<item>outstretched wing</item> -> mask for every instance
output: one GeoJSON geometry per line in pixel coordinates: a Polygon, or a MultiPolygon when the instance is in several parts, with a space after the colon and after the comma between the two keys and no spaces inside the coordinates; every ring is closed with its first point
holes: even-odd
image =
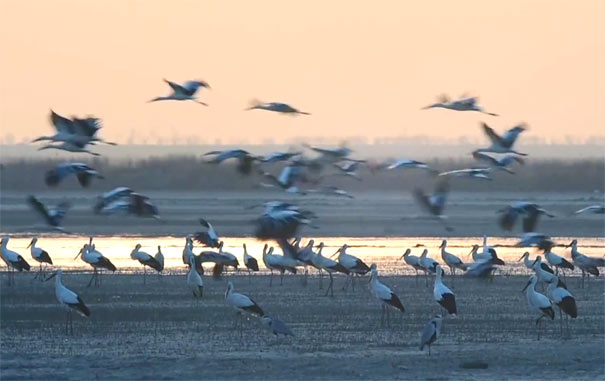
{"type": "Polygon", "coordinates": [[[74,134],[76,133],[73,122],[71,120],[60,115],[51,110],[50,120],[53,125],[57,131],[70,134],[74,134]]]}
{"type": "Polygon", "coordinates": [[[189,91],[184,87],[179,84],[164,79],[164,80],[171,88],[175,94],[182,94],[189,95],[189,91]]]}
{"type": "Polygon", "coordinates": [[[31,206],[34,211],[40,215],[44,219],[46,223],[52,225],[52,219],[46,206],[34,196],[30,195],[27,199],[28,204],[31,206]]]}
{"type": "Polygon", "coordinates": [[[485,123],[482,123],[482,127],[485,133],[493,144],[500,145],[502,145],[502,138],[490,127],[485,123]]]}

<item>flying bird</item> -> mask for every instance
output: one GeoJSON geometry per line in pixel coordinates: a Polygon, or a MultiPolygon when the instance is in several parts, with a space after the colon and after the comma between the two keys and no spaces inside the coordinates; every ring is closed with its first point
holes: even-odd
{"type": "Polygon", "coordinates": [[[488,168],[465,168],[467,169],[462,169],[443,172],[439,173],[438,176],[468,177],[480,179],[485,180],[493,180],[489,177],[490,169],[488,168]]]}
{"type": "Polygon", "coordinates": [[[100,120],[96,117],[76,118],[69,119],[58,114],[51,109],[50,120],[56,131],[55,135],[51,136],[42,136],[35,139],[31,142],[44,141],[59,142],[63,143],[57,146],[49,145],[40,149],[54,148],[74,152],[86,152],[95,155],[99,155],[85,150],[86,145],[90,144],[103,143],[110,145],[116,145],[116,143],[106,141],[95,136],[102,127],[100,120]]]}
{"type": "Polygon", "coordinates": [[[484,163],[490,167],[507,172],[511,174],[516,173],[510,168],[517,164],[524,166],[525,160],[518,156],[513,154],[504,154],[501,158],[496,158],[492,156],[487,153],[476,151],[472,153],[473,158],[476,160],[484,163]]]}
{"type": "Polygon", "coordinates": [[[242,149],[230,149],[232,150],[216,151],[211,151],[204,154],[204,156],[215,156],[207,162],[209,163],[214,164],[219,164],[224,161],[230,159],[236,159],[238,163],[236,169],[241,173],[245,175],[251,175],[254,161],[259,160],[250,154],[250,153],[242,149]]]}
{"type": "Polygon", "coordinates": [[[582,213],[601,214],[605,214],[605,205],[592,205],[578,210],[573,213],[575,215],[584,214],[582,213]]]}
{"type": "Polygon", "coordinates": [[[71,203],[64,201],[60,203],[54,208],[48,208],[38,199],[35,196],[31,195],[27,197],[27,201],[30,206],[38,215],[42,217],[46,224],[57,230],[63,230],[60,226],[64,218],[71,206],[71,203]]]}
{"type": "Polygon", "coordinates": [[[522,226],[523,228],[523,232],[532,232],[536,230],[536,228],[539,216],[543,214],[551,218],[555,217],[553,214],[542,208],[538,205],[534,203],[522,201],[518,201],[510,204],[497,212],[501,214],[499,221],[500,227],[504,230],[511,231],[517,221],[519,216],[523,216],[522,226]]]}
{"type": "Polygon", "coordinates": [[[133,190],[127,187],[117,187],[97,197],[97,200],[93,209],[94,213],[97,214],[101,213],[102,210],[109,205],[118,200],[128,198],[133,192],[133,190]]]}
{"type": "Polygon", "coordinates": [[[219,247],[219,237],[216,231],[213,226],[209,222],[202,218],[200,218],[199,221],[201,225],[207,229],[207,231],[198,232],[194,233],[193,238],[196,241],[208,247],[212,247],[217,248],[219,247]]]}
{"type": "Polygon", "coordinates": [[[427,170],[432,171],[428,166],[426,163],[420,162],[415,160],[407,159],[400,159],[389,165],[387,167],[388,170],[401,170],[414,168],[423,169],[427,170]]]}
{"type": "Polygon", "coordinates": [[[82,187],[88,187],[92,179],[95,178],[104,179],[104,177],[98,172],[86,164],[80,163],[64,163],[57,166],[57,167],[47,172],[45,176],[45,183],[49,186],[56,186],[69,175],[75,175],[78,181],[82,187]]]}
{"type": "Polygon", "coordinates": [[[199,80],[188,81],[181,85],[164,79],[165,82],[170,86],[172,90],[172,94],[162,97],[156,97],[149,101],[150,102],[163,101],[168,100],[172,100],[181,101],[190,100],[205,106],[209,106],[206,103],[202,102],[197,99],[196,94],[200,88],[206,88],[211,89],[207,82],[199,80]]]}
{"type": "Polygon", "coordinates": [[[438,180],[435,184],[435,188],[433,194],[429,196],[424,193],[421,189],[417,188],[412,192],[414,196],[421,208],[436,218],[443,224],[447,231],[452,231],[453,229],[444,221],[447,217],[443,214],[449,188],[449,184],[445,177],[442,177],[443,180],[438,180]]]}
{"type": "Polygon", "coordinates": [[[258,109],[263,110],[275,112],[284,114],[297,115],[301,114],[302,115],[311,115],[310,113],[301,111],[285,103],[273,102],[264,103],[257,100],[253,100],[251,106],[245,109],[245,111],[258,109]]]}
{"type": "Polygon", "coordinates": [[[452,110],[457,111],[475,111],[483,113],[489,115],[494,116],[498,116],[498,114],[487,112],[478,104],[478,97],[470,97],[464,96],[458,99],[450,99],[447,95],[443,95],[439,97],[439,102],[429,105],[422,109],[439,108],[443,108],[452,110]]]}
{"type": "Polygon", "coordinates": [[[508,130],[501,136],[496,133],[493,129],[483,122],[481,125],[484,132],[488,137],[491,143],[490,147],[476,150],[472,153],[499,153],[506,154],[510,153],[523,156],[527,156],[527,154],[518,152],[512,149],[514,145],[521,133],[528,129],[525,124],[520,124],[508,130]]]}

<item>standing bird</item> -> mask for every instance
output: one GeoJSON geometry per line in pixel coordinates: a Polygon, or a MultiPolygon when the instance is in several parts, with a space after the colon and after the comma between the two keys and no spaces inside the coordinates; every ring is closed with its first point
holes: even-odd
{"type": "Polygon", "coordinates": [[[436,273],[437,266],[439,265],[437,261],[427,256],[429,250],[425,249],[424,249],[420,257],[419,258],[419,264],[424,272],[425,274],[425,281],[427,288],[428,286],[428,277],[429,273],[433,274],[436,273]]]}
{"type": "Polygon", "coordinates": [[[278,318],[272,317],[265,314],[262,318],[263,325],[267,327],[277,338],[280,333],[284,336],[294,336],[294,334],[290,328],[285,322],[278,318]]]}
{"type": "Polygon", "coordinates": [[[382,283],[376,278],[378,277],[376,264],[372,264],[370,268],[371,273],[370,278],[370,286],[375,296],[382,302],[381,323],[381,327],[384,326],[384,318],[386,314],[387,326],[389,326],[389,306],[394,308],[403,313],[405,309],[400,299],[389,287],[382,283]]]}
{"type": "Polygon", "coordinates": [[[404,253],[400,259],[404,259],[407,265],[411,266],[416,272],[416,284],[418,280],[418,271],[424,271],[424,269],[420,264],[420,260],[419,256],[411,255],[411,250],[409,247],[404,253]]]}
{"type": "Polygon", "coordinates": [[[486,124],[482,122],[482,128],[484,132],[488,137],[491,142],[490,147],[475,150],[473,153],[501,153],[506,154],[510,153],[523,156],[527,156],[527,154],[518,152],[512,149],[520,134],[526,130],[527,126],[523,124],[518,125],[508,130],[501,136],[496,133],[493,129],[486,124]]]}
{"type": "Polygon", "coordinates": [[[146,266],[151,267],[159,273],[163,270],[163,264],[159,263],[155,257],[147,253],[140,250],[142,244],[137,244],[131,252],[130,256],[132,260],[137,260],[143,265],[144,271],[143,283],[146,284],[146,266]]]}
{"type": "Polygon", "coordinates": [[[68,327],[71,334],[73,334],[73,320],[71,311],[74,310],[85,317],[90,317],[91,314],[89,309],[79,295],[64,286],[62,282],[62,270],[58,269],[53,275],[46,279],[47,281],[55,277],[55,291],[56,297],[59,303],[66,308],[67,312],[66,325],[66,334],[68,334],[68,327]]]}
{"type": "Polygon", "coordinates": [[[246,245],[244,242],[243,246],[244,252],[244,263],[248,271],[249,275],[249,284],[251,281],[251,277],[250,279],[251,273],[252,271],[257,272],[259,271],[259,268],[257,260],[253,257],[248,254],[246,245]]]}
{"type": "Polygon", "coordinates": [[[478,97],[473,97],[463,96],[458,99],[451,99],[446,95],[441,95],[439,98],[439,102],[429,105],[422,109],[439,108],[443,108],[452,110],[457,111],[475,111],[483,113],[489,115],[494,116],[498,116],[498,114],[488,112],[484,111],[482,107],[478,103],[478,97]]]}
{"type": "Polygon", "coordinates": [[[322,255],[322,251],[324,246],[323,242],[320,242],[318,249],[318,251],[314,257],[312,257],[312,264],[317,268],[326,271],[329,275],[330,279],[330,283],[326,291],[325,297],[331,290],[331,295],[333,298],[333,273],[339,272],[349,276],[349,270],[341,264],[329,258],[327,258],[322,255]]]}
{"type": "Polygon", "coordinates": [[[536,321],[536,325],[538,325],[537,336],[538,334],[538,341],[540,338],[540,334],[539,323],[543,317],[548,317],[552,320],[554,320],[554,316],[555,314],[550,301],[546,296],[535,291],[535,286],[538,280],[536,275],[531,275],[526,285],[522,291],[526,291],[527,302],[530,309],[535,312],[540,313],[540,317],[536,321]]]}
{"type": "Polygon", "coordinates": [[[190,257],[195,257],[194,253],[193,252],[193,243],[191,235],[186,237],[186,242],[182,252],[182,258],[183,264],[190,265],[190,257]]]}
{"type": "Polygon", "coordinates": [[[421,338],[420,345],[420,351],[423,351],[424,347],[428,345],[429,351],[429,357],[431,354],[431,346],[437,339],[440,334],[442,323],[442,319],[441,315],[437,314],[430,320],[425,324],[421,338]]]}
{"type": "Polygon", "coordinates": [[[283,285],[283,276],[286,270],[296,275],[297,270],[296,269],[297,262],[295,259],[281,255],[277,255],[273,254],[273,249],[272,247],[267,250],[268,246],[266,243],[263,249],[263,261],[266,267],[270,270],[271,274],[270,279],[270,288],[272,285],[273,270],[280,271],[281,275],[280,285],[283,285]]]}
{"type": "Polygon", "coordinates": [[[4,236],[0,242],[1,247],[0,250],[0,255],[3,260],[7,266],[8,272],[8,286],[14,285],[14,270],[21,272],[24,270],[29,272],[30,266],[21,255],[7,248],[8,243],[10,238],[8,236],[4,236]]]}
{"type": "Polygon", "coordinates": [[[233,282],[229,281],[225,295],[225,302],[235,310],[240,317],[240,337],[242,334],[243,323],[242,320],[242,314],[247,313],[254,316],[262,317],[265,315],[262,309],[254,300],[247,296],[243,294],[234,292],[233,282]]]}
{"type": "Polygon", "coordinates": [[[165,260],[164,261],[164,256],[161,250],[161,246],[159,244],[158,246],[158,250],[154,257],[159,264],[161,269],[159,270],[158,271],[158,277],[161,277],[161,274],[164,268],[165,260]]]}
{"type": "Polygon", "coordinates": [[[48,253],[44,250],[36,246],[38,239],[37,237],[34,237],[28,246],[30,250],[32,258],[39,263],[39,271],[34,279],[39,278],[41,282],[43,279],[42,264],[45,263],[52,265],[53,263],[51,258],[48,253]]]}
{"type": "MultiPolygon", "coordinates": [[[[345,253],[349,245],[345,244],[340,248],[338,249],[332,257],[338,254],[338,262],[344,266],[350,272],[349,279],[354,291],[354,276],[357,275],[362,276],[369,272],[370,268],[362,260],[355,256],[345,253]]],[[[346,289],[349,286],[347,281],[344,288],[346,289]]]]}
{"type": "Polygon", "coordinates": [[[27,197],[27,201],[31,208],[40,216],[44,219],[45,223],[51,227],[56,230],[63,230],[60,226],[71,205],[71,203],[64,201],[59,204],[54,208],[48,208],[40,201],[35,197],[35,196],[31,195],[27,197]]]}
{"type": "Polygon", "coordinates": [[[434,284],[434,289],[433,291],[435,300],[447,311],[447,313],[453,316],[456,316],[457,312],[455,297],[454,293],[446,286],[442,283],[442,276],[444,272],[441,266],[437,265],[436,270],[436,276],[434,284]]]}
{"type": "Polygon", "coordinates": [[[263,110],[281,113],[284,114],[297,115],[301,114],[302,115],[311,115],[310,113],[301,111],[285,103],[273,102],[264,103],[257,100],[253,100],[251,106],[245,109],[245,111],[258,109],[263,110]]]}
{"type": "Polygon", "coordinates": [[[219,237],[217,233],[213,227],[209,222],[202,218],[200,218],[199,221],[201,225],[205,227],[208,230],[204,232],[198,232],[194,233],[193,238],[198,242],[208,247],[212,247],[217,248],[219,247],[219,237]]]}
{"type": "Polygon", "coordinates": [[[172,94],[168,96],[154,98],[148,102],[162,101],[167,100],[175,100],[179,101],[190,100],[205,106],[209,106],[206,103],[202,102],[197,99],[196,94],[200,88],[206,88],[211,89],[207,82],[199,80],[195,81],[188,81],[181,85],[164,79],[165,82],[170,86],[172,90],[172,94]]]}
{"type": "Polygon", "coordinates": [[[554,253],[550,249],[545,251],[545,257],[547,261],[550,265],[555,267],[556,274],[558,276],[559,268],[564,275],[563,269],[568,269],[572,271],[575,269],[574,265],[568,261],[564,258],[554,253]]]}
{"type": "Polygon", "coordinates": [[[437,219],[442,223],[447,231],[452,231],[453,229],[446,224],[445,220],[448,217],[443,214],[449,188],[449,184],[446,177],[441,177],[435,184],[435,188],[433,194],[430,196],[426,195],[421,189],[417,188],[413,191],[413,194],[420,207],[437,219]]]}
{"type": "Polygon", "coordinates": [[[589,257],[581,253],[577,249],[577,240],[574,239],[567,247],[571,247],[571,251],[572,261],[574,265],[580,268],[582,272],[582,288],[584,288],[584,278],[587,277],[589,278],[590,275],[599,276],[599,272],[598,267],[602,267],[605,266],[605,259],[601,258],[597,258],[589,257]]]}
{"type": "Polygon", "coordinates": [[[105,179],[102,175],[91,167],[82,163],[63,163],[45,173],[45,183],[49,186],[53,187],[58,185],[61,181],[71,174],[75,175],[79,183],[83,187],[88,187],[93,178],[105,179]]]}
{"type": "MultiPolygon", "coordinates": [[[[549,285],[547,289],[547,296],[553,303],[559,307],[560,313],[560,323],[561,335],[563,335],[563,313],[572,318],[577,318],[577,311],[576,302],[574,296],[565,288],[559,286],[559,279],[555,276],[550,280],[549,285]]],[[[566,320],[567,323],[567,317],[566,320]]]]}
{"type": "Polygon", "coordinates": [[[450,269],[452,277],[453,275],[454,277],[456,268],[457,268],[463,271],[467,271],[467,265],[462,262],[460,258],[446,251],[447,244],[447,240],[443,240],[440,246],[442,259],[445,263],[450,269]]]}
{"type": "Polygon", "coordinates": [[[194,298],[203,298],[203,282],[202,278],[198,272],[195,263],[195,258],[190,256],[190,267],[189,271],[187,275],[187,284],[190,290],[192,291],[194,298]]]}
{"type": "Polygon", "coordinates": [[[99,286],[100,282],[98,269],[99,270],[105,269],[114,272],[116,271],[116,268],[110,260],[104,256],[98,251],[92,243],[92,236],[89,241],[89,244],[85,244],[79,252],[74,259],[76,259],[80,256],[83,261],[87,263],[93,267],[93,274],[87,286],[90,287],[93,281],[95,281],[95,286],[99,286]]]}

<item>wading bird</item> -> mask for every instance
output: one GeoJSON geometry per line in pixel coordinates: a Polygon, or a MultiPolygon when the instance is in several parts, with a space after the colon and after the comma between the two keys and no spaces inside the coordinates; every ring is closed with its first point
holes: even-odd
{"type": "Polygon", "coordinates": [[[566,319],[567,324],[567,316],[574,318],[578,317],[577,312],[576,302],[574,296],[565,288],[560,286],[558,277],[554,276],[550,281],[547,290],[547,295],[551,302],[558,306],[560,311],[560,324],[561,334],[563,337],[563,313],[567,314],[566,319]]]}
{"type": "Polygon", "coordinates": [[[72,174],[74,174],[82,187],[88,187],[92,179],[95,178],[104,179],[104,177],[98,172],[86,164],[80,163],[64,163],[57,166],[57,167],[47,172],[45,176],[45,183],[49,186],[57,186],[63,179],[72,174]]]}
{"type": "Polygon", "coordinates": [[[442,279],[444,272],[440,265],[436,265],[436,275],[434,283],[434,289],[433,291],[436,302],[440,305],[446,310],[449,315],[456,316],[457,312],[455,297],[454,293],[446,286],[443,284],[442,279]]]}
{"type": "Polygon", "coordinates": [[[391,307],[396,309],[403,313],[405,309],[399,297],[387,286],[379,281],[376,264],[372,264],[370,268],[371,273],[370,278],[370,286],[374,294],[382,303],[381,308],[382,308],[381,317],[381,327],[385,326],[384,325],[385,314],[386,316],[387,326],[390,326],[389,315],[389,308],[391,307]]]}
{"type": "Polygon", "coordinates": [[[143,283],[146,284],[146,266],[151,267],[159,273],[163,270],[163,264],[159,263],[155,257],[147,253],[140,250],[142,246],[138,243],[131,252],[130,256],[132,260],[137,260],[143,265],[144,271],[143,283]]]}
{"type": "MultiPolygon", "coordinates": [[[[322,255],[322,251],[324,246],[323,242],[320,242],[316,255],[312,258],[312,262],[315,267],[319,269],[323,270],[327,272],[330,278],[330,283],[326,291],[325,297],[330,291],[333,298],[333,273],[339,272],[349,276],[349,270],[341,264],[329,258],[327,258],[322,255]]],[[[321,283],[321,277],[320,280],[321,283]]]]}
{"type": "Polygon", "coordinates": [[[345,244],[335,252],[332,256],[338,255],[338,262],[344,266],[350,273],[348,279],[345,283],[344,289],[346,290],[350,281],[351,284],[354,291],[354,282],[354,275],[362,276],[366,274],[370,271],[370,267],[367,266],[367,264],[357,257],[346,253],[348,246],[349,245],[345,244]]]}
{"type": "Polygon", "coordinates": [[[305,210],[301,210],[297,205],[281,202],[274,201],[266,203],[266,207],[264,212],[255,222],[256,226],[255,233],[255,237],[263,240],[276,239],[288,239],[296,236],[299,229],[302,225],[310,224],[310,219],[314,214],[305,210]]]}
{"type": "Polygon", "coordinates": [[[422,109],[439,108],[443,108],[456,111],[475,111],[483,113],[489,115],[494,116],[498,116],[498,114],[488,112],[484,111],[482,107],[478,103],[478,97],[471,97],[463,96],[458,99],[451,99],[446,95],[441,95],[439,98],[439,102],[429,105],[422,109]]]}
{"type": "Polygon", "coordinates": [[[246,245],[244,242],[243,246],[244,252],[244,263],[248,271],[249,277],[249,284],[251,281],[251,272],[258,272],[259,268],[257,260],[253,257],[248,254],[246,245]]]}
{"type": "Polygon", "coordinates": [[[174,100],[179,101],[190,100],[205,106],[209,106],[206,103],[202,102],[197,99],[196,94],[200,88],[210,88],[207,82],[199,80],[185,82],[183,85],[172,82],[165,79],[163,80],[170,86],[172,90],[172,94],[162,97],[156,97],[149,101],[150,102],[162,101],[169,100],[174,100]]]}
{"type": "Polygon", "coordinates": [[[73,334],[73,323],[72,310],[74,310],[85,317],[90,317],[91,314],[89,309],[79,295],[74,292],[63,285],[62,280],[62,270],[59,269],[46,279],[47,281],[55,277],[55,291],[56,297],[59,303],[66,308],[67,313],[66,320],[66,334],[70,333],[73,334]]]}
{"type": "Polygon", "coordinates": [[[454,255],[446,251],[447,244],[447,240],[443,240],[440,246],[441,254],[442,258],[445,263],[450,269],[451,275],[454,276],[456,268],[457,268],[463,271],[467,271],[467,266],[463,263],[461,259],[454,255]]]}
{"type": "Polygon", "coordinates": [[[51,265],[53,264],[52,260],[48,253],[44,250],[36,246],[38,239],[37,237],[34,237],[28,246],[30,250],[32,258],[39,263],[39,271],[34,279],[39,278],[43,282],[43,277],[42,264],[45,263],[51,265]]]}
{"type": "Polygon", "coordinates": [[[206,220],[200,217],[199,221],[201,225],[207,229],[207,231],[194,233],[193,237],[197,242],[209,247],[219,248],[219,237],[216,231],[212,225],[206,220]]]}
{"type": "Polygon", "coordinates": [[[242,314],[247,313],[253,316],[263,317],[264,313],[261,307],[253,300],[249,297],[243,294],[234,292],[234,287],[231,281],[229,281],[225,295],[225,300],[226,304],[232,307],[240,317],[240,337],[243,333],[243,320],[242,314]]]}
{"type": "Polygon", "coordinates": [[[8,243],[10,238],[8,236],[4,236],[0,242],[1,247],[0,251],[0,255],[3,260],[7,266],[8,274],[8,286],[14,285],[14,270],[21,272],[24,270],[29,272],[30,266],[21,255],[7,248],[8,243]]]}
{"type": "Polygon", "coordinates": [[[424,271],[425,275],[426,286],[428,287],[428,275],[430,274],[434,274],[438,265],[437,261],[427,256],[428,254],[428,250],[424,249],[420,257],[419,258],[419,264],[423,271],[424,271]]]}
{"type": "Polygon", "coordinates": [[[190,267],[189,271],[187,275],[187,285],[193,294],[194,298],[203,298],[203,282],[202,278],[198,272],[196,268],[195,262],[195,258],[193,256],[189,258],[190,264],[189,262],[190,267]]]}
{"type": "Polygon", "coordinates": [[[421,338],[420,345],[420,351],[423,351],[424,347],[428,345],[429,351],[429,357],[431,354],[431,346],[437,339],[440,334],[442,323],[442,319],[441,315],[437,314],[430,321],[425,324],[421,338]]]}
{"type": "Polygon", "coordinates": [[[424,269],[420,264],[420,260],[419,256],[411,255],[411,250],[409,247],[404,253],[400,259],[404,259],[407,265],[411,266],[415,270],[416,274],[416,284],[418,281],[418,271],[424,271],[424,269]]]}
{"type": "Polygon", "coordinates": [[[273,102],[261,102],[257,100],[253,100],[251,106],[245,109],[245,111],[258,109],[259,110],[263,110],[275,112],[284,114],[297,115],[301,114],[302,115],[311,115],[310,113],[301,111],[285,103],[273,102]]]}
{"type": "Polygon", "coordinates": [[[512,149],[520,134],[526,130],[527,126],[523,124],[518,125],[508,130],[501,136],[496,133],[493,129],[483,122],[481,125],[484,132],[491,141],[491,145],[487,148],[476,149],[473,153],[501,153],[506,154],[510,153],[523,156],[527,156],[527,154],[518,152],[512,149]]]}
{"type": "Polygon", "coordinates": [[[540,314],[540,317],[536,320],[536,324],[538,327],[537,331],[537,335],[538,341],[540,338],[540,333],[539,324],[542,318],[547,317],[554,321],[554,316],[555,314],[550,301],[546,296],[535,291],[535,286],[537,282],[537,278],[535,275],[531,275],[528,282],[522,291],[526,291],[527,302],[530,309],[531,310],[540,314]]]}
{"type": "Polygon", "coordinates": [[[285,322],[278,318],[272,317],[265,314],[262,318],[262,322],[264,326],[268,328],[277,338],[279,334],[285,336],[294,336],[294,334],[290,328],[285,322]]]}
{"type": "Polygon", "coordinates": [[[74,260],[80,256],[83,261],[87,263],[93,267],[93,274],[87,286],[90,287],[94,279],[95,282],[95,286],[99,286],[100,284],[99,270],[105,269],[114,272],[116,271],[116,268],[110,260],[102,255],[95,247],[92,243],[92,236],[89,241],[89,244],[85,244],[75,257],[74,260]]]}
{"type": "Polygon", "coordinates": [[[273,270],[279,271],[281,275],[280,280],[280,285],[283,285],[283,276],[286,270],[296,275],[297,270],[296,269],[297,261],[289,257],[273,254],[273,249],[272,247],[268,249],[268,245],[266,243],[263,249],[263,261],[265,265],[271,272],[270,279],[270,288],[272,285],[273,270]]]}
{"type": "Polygon", "coordinates": [[[564,276],[564,269],[568,269],[572,271],[575,269],[574,265],[568,261],[564,258],[554,253],[549,249],[544,251],[545,257],[547,261],[550,265],[555,267],[556,274],[557,276],[560,269],[564,276]]]}
{"type": "Polygon", "coordinates": [[[577,240],[574,239],[567,247],[571,247],[571,252],[572,260],[573,264],[581,269],[582,275],[582,288],[584,288],[584,278],[587,277],[589,278],[590,275],[599,276],[599,272],[598,267],[602,267],[605,266],[605,258],[595,258],[587,256],[581,253],[577,249],[577,240]]]}

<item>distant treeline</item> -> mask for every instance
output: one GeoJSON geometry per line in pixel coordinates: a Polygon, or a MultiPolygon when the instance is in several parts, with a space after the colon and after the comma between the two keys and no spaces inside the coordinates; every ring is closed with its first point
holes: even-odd
{"type": "MultiPolygon", "coordinates": [[[[219,165],[208,164],[202,158],[191,156],[174,156],[109,163],[104,157],[81,160],[101,172],[106,180],[93,180],[90,190],[105,191],[117,186],[127,186],[141,192],[148,190],[195,191],[234,191],[257,190],[263,177],[255,173],[246,177],[238,173],[232,163],[226,162],[219,165]]],[[[495,191],[520,192],[603,192],[605,187],[605,159],[578,160],[574,161],[536,160],[529,158],[524,166],[515,168],[515,175],[495,170],[492,181],[464,178],[452,178],[452,188],[456,190],[484,192],[495,191]]],[[[379,171],[372,174],[366,167],[360,170],[362,181],[340,175],[331,165],[327,165],[319,172],[311,172],[309,177],[316,179],[321,178],[320,184],[337,186],[350,191],[372,191],[407,192],[416,187],[430,188],[434,178],[425,171],[416,169],[397,171],[379,171]]],[[[0,191],[12,191],[36,192],[50,189],[44,183],[44,173],[54,167],[60,161],[43,161],[23,160],[3,163],[0,172],[0,191]]],[[[440,171],[474,167],[480,167],[477,162],[468,160],[448,160],[440,159],[426,162],[433,168],[440,171]]],[[[79,186],[72,176],[57,187],[62,190],[79,190],[79,186]]],[[[284,164],[273,164],[262,167],[269,172],[278,175],[284,164]]],[[[311,184],[302,184],[302,188],[318,186],[311,184]]]]}

